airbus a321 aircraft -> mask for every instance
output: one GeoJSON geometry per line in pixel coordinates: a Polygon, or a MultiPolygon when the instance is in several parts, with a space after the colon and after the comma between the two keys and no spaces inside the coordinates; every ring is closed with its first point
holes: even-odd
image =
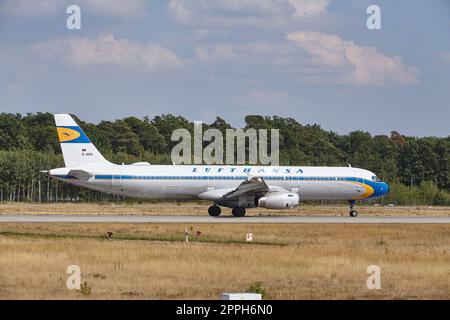
{"type": "Polygon", "coordinates": [[[222,207],[232,208],[232,214],[236,217],[244,216],[247,208],[261,207],[273,209],[287,209],[297,207],[301,200],[344,200],[350,202],[350,216],[358,216],[354,207],[355,201],[378,197],[387,193],[389,189],[388,184],[379,180],[375,174],[367,170],[349,167],[267,166],[194,165],[151,165],[145,161],[128,165],[115,165],[106,160],[69,114],[54,114],[55,121],[65,163],[65,168],[51,169],[48,174],[53,178],[79,186],[121,196],[150,199],[181,200],[204,199],[214,203],[207,209],[210,216],[220,216],[222,207]]]}

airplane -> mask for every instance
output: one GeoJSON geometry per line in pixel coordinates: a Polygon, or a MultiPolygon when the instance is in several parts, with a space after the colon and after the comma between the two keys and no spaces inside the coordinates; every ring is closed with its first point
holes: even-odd
{"type": "Polygon", "coordinates": [[[389,190],[389,185],[381,180],[373,173],[367,170],[351,167],[275,166],[215,165],[152,165],[146,162],[139,162],[128,165],[118,165],[107,161],[69,114],[54,114],[58,136],[65,164],[64,168],[50,169],[48,173],[50,177],[81,187],[126,197],[162,200],[207,200],[213,203],[208,209],[209,216],[220,216],[222,207],[232,208],[232,216],[243,217],[248,208],[262,207],[272,209],[289,209],[297,207],[301,201],[312,200],[346,200],[350,206],[349,216],[356,217],[358,213],[354,206],[357,201],[384,196],[389,190]]]}

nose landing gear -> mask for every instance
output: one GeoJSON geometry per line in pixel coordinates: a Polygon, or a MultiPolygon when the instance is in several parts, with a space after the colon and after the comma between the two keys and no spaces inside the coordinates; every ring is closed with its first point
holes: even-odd
{"type": "Polygon", "coordinates": [[[358,214],[357,210],[355,208],[354,210],[355,202],[354,200],[350,200],[349,202],[350,206],[350,211],[349,213],[351,217],[356,217],[358,214]]]}

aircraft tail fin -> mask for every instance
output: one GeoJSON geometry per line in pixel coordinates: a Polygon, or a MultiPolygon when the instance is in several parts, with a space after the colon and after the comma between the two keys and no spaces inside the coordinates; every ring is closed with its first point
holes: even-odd
{"type": "Polygon", "coordinates": [[[61,147],[66,167],[75,167],[88,164],[110,164],[96,148],[69,114],[54,114],[55,121],[57,129],[58,137],[61,147]]]}

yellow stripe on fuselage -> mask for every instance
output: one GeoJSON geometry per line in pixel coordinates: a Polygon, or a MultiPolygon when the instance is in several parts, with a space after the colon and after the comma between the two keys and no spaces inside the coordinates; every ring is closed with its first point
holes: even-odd
{"type": "Polygon", "coordinates": [[[374,188],[369,185],[362,183],[358,182],[354,182],[357,184],[364,187],[365,191],[365,193],[358,197],[351,199],[354,200],[359,200],[364,199],[369,197],[373,194],[375,193],[374,188]]]}

